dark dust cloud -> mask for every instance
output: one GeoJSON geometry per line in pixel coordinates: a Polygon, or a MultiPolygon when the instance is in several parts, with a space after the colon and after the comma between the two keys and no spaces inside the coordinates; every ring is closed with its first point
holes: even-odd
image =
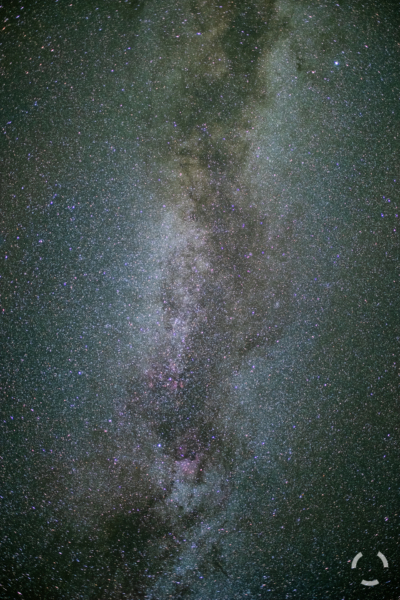
{"type": "Polygon", "coordinates": [[[357,599],[367,592],[371,598],[392,599],[399,595],[399,242],[399,2],[258,1],[190,0],[13,2],[0,5],[0,116],[1,508],[0,597],[6,599],[160,600],[357,599]],[[380,585],[364,587],[360,581],[377,578],[380,585]],[[364,553],[354,570],[350,563],[358,552],[364,553]],[[387,569],[376,555],[387,556],[387,569]]]}

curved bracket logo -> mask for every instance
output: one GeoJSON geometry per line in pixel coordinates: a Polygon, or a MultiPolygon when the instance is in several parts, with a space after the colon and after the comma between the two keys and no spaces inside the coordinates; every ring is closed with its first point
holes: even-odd
{"type": "MultiPolygon", "coordinates": [[[[370,587],[375,586],[379,584],[379,582],[377,579],[371,580],[366,580],[364,578],[361,582],[361,585],[368,586],[370,587]]],[[[360,551],[353,559],[351,566],[352,569],[356,568],[359,560],[363,555],[360,551]]],[[[385,556],[379,551],[377,555],[381,560],[383,564],[384,568],[388,568],[389,566],[388,562],[385,556]]]]}

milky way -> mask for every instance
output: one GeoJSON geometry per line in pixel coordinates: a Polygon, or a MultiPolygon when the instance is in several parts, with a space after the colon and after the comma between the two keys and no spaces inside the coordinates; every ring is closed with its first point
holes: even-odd
{"type": "Polygon", "coordinates": [[[398,561],[398,225],[398,46],[395,36],[399,11],[396,3],[245,2],[183,2],[53,4],[16,9],[0,7],[4,29],[0,47],[1,99],[1,288],[3,473],[0,595],[5,598],[163,599],[358,598],[363,589],[360,582],[376,572],[378,598],[395,598],[400,584],[393,565],[398,561]],[[388,557],[389,571],[375,558],[378,550],[388,557]],[[360,550],[364,557],[353,570],[349,563],[360,550]]]}

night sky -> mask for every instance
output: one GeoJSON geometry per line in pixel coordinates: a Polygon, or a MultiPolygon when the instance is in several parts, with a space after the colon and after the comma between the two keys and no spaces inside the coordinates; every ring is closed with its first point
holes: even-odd
{"type": "Polygon", "coordinates": [[[400,6],[398,1],[311,1],[85,0],[0,0],[0,339],[1,447],[0,598],[35,600],[250,600],[396,598],[400,596],[399,313],[400,6]],[[353,570],[350,563],[360,551],[363,555],[353,570]],[[389,560],[387,569],[376,553],[381,552],[389,560]],[[377,579],[375,587],[360,583],[377,579]]]}

